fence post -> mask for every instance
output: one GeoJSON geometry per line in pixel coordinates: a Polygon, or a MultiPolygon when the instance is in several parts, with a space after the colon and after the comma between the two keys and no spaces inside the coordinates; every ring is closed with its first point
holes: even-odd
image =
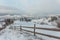
{"type": "Polygon", "coordinates": [[[20,31],[22,31],[22,26],[20,26],[20,31]]]}
{"type": "Polygon", "coordinates": [[[36,24],[34,24],[34,37],[35,35],[35,30],[36,24]]]}

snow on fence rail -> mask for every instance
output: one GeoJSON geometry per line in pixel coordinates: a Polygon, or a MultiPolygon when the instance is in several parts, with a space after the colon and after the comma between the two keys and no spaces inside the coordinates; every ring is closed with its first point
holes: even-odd
{"type": "Polygon", "coordinates": [[[56,31],[60,32],[60,29],[58,28],[46,28],[36,27],[35,23],[34,26],[35,27],[30,27],[24,26],[20,26],[20,32],[21,30],[29,32],[34,33],[34,36],[37,34],[45,36],[52,38],[60,39],[60,37],[51,35],[46,34],[42,33],[39,33],[35,31],[37,29],[47,30],[52,31],[56,31]],[[30,28],[34,29],[34,31],[32,31],[24,29],[22,28],[30,28]]]}

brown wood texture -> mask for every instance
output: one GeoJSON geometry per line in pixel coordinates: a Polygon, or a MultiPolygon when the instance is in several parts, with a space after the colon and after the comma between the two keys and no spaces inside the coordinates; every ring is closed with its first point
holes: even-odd
{"type": "MultiPolygon", "coordinates": [[[[60,39],[60,37],[55,36],[46,34],[35,32],[35,34],[37,34],[49,37],[53,38],[60,39]]],[[[28,31],[30,30],[21,29],[24,31],[25,31],[29,32],[34,33],[33,31],[28,31]]]]}
{"type": "MultiPolygon", "coordinates": [[[[52,31],[56,31],[60,32],[60,28],[44,28],[40,27],[36,27],[34,28],[36,29],[48,30],[52,31]]],[[[26,28],[33,28],[35,27],[29,27],[23,26],[21,27],[26,28]]]]}

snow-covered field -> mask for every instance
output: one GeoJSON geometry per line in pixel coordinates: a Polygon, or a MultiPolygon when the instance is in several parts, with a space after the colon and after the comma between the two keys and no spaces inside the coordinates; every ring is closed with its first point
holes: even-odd
{"type": "MultiPolygon", "coordinates": [[[[53,25],[41,25],[41,24],[37,24],[32,22],[22,22],[18,20],[13,23],[13,24],[9,25],[5,30],[3,30],[0,32],[1,35],[0,35],[0,40],[41,40],[42,37],[43,40],[59,40],[54,38],[49,38],[50,37],[42,36],[42,35],[38,35],[36,34],[38,37],[34,37],[32,33],[27,33],[22,31],[19,31],[19,30],[14,30],[14,29],[16,27],[16,28],[19,28],[20,26],[27,26],[27,27],[30,27],[31,26],[31,27],[34,27],[34,24],[36,24],[36,27],[43,27],[43,28],[57,28],[56,26],[53,26],[53,25]],[[10,27],[12,27],[12,29],[9,29],[10,27]],[[12,30],[13,29],[13,30],[12,30]]],[[[45,33],[46,34],[57,36],[60,37],[60,32],[55,32],[55,31],[47,31],[47,30],[42,30],[40,29],[38,30],[38,29],[36,29],[36,32],[45,33]]],[[[22,28],[27,30],[33,31],[33,29],[29,29],[29,28],[22,28]]]]}
{"type": "MultiPolygon", "coordinates": [[[[12,26],[16,23],[14,23],[8,26],[4,29],[1,31],[0,32],[0,40],[42,40],[42,38],[35,36],[34,36],[31,34],[26,32],[14,30],[15,29],[10,29],[8,28],[12,26]]],[[[0,24],[1,27],[0,28],[3,26],[1,25],[0,24]]],[[[15,25],[16,27],[18,26],[16,25],[15,25]]]]}
{"type": "Polygon", "coordinates": [[[28,33],[19,31],[8,29],[3,30],[0,34],[0,40],[40,40],[42,39],[36,36],[34,36],[28,33]]]}
{"type": "MultiPolygon", "coordinates": [[[[22,26],[26,26],[31,27],[29,26],[34,27],[34,24],[36,23],[30,22],[26,22],[14,21],[16,22],[12,25],[14,26],[18,26],[16,27],[22,26]]],[[[50,31],[46,30],[36,29],[36,32],[38,32],[46,34],[52,35],[60,37],[60,32],[50,31]]],[[[46,25],[36,24],[36,27],[49,28],[58,28],[56,26],[50,25],[46,25]]],[[[43,39],[48,40],[59,40],[57,39],[51,38],[44,36],[42,36],[40,35],[43,39]]],[[[35,29],[23,28],[24,29],[33,31],[35,29]]],[[[39,36],[39,35],[38,35],[38,36],[39,36]]]]}
{"type": "Polygon", "coordinates": [[[57,26],[57,23],[55,21],[51,21],[51,18],[45,19],[47,18],[40,18],[42,19],[32,20],[32,22],[38,23],[36,24],[46,25],[50,25],[57,26]]]}

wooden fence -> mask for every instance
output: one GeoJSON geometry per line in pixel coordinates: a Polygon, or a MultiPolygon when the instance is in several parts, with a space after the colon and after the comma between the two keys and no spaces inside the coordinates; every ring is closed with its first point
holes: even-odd
{"type": "Polygon", "coordinates": [[[60,32],[60,28],[46,28],[36,27],[35,23],[34,26],[35,27],[30,27],[24,26],[20,26],[20,32],[21,30],[25,31],[30,32],[34,34],[34,36],[37,34],[45,36],[52,38],[60,39],[60,37],[51,35],[46,34],[42,33],[40,33],[36,32],[36,29],[40,29],[44,30],[55,31],[60,32]],[[22,28],[31,28],[35,30],[33,31],[32,31],[24,29],[22,28]]]}

